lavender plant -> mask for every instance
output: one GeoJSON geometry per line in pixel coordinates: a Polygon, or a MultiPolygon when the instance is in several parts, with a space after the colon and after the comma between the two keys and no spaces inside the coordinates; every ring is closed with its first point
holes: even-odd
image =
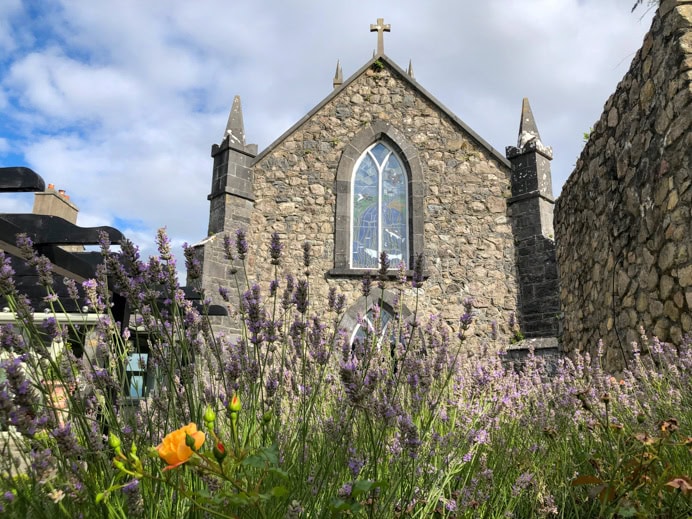
{"type": "MultiPolygon", "coordinates": [[[[368,273],[360,286],[369,313],[358,317],[361,335],[341,328],[347,299],[332,286],[325,302],[313,300],[310,245],[302,247],[303,271],[296,277],[282,273],[284,247],[275,233],[266,257],[274,269],[272,279],[249,283],[244,266],[250,252],[244,231],[224,239],[224,250],[237,276],[236,287],[218,287],[239,323],[238,334],[215,335],[204,309],[209,302],[203,292],[201,308],[186,299],[175,276],[176,266],[164,231],[157,236],[159,256],[143,260],[134,244],[125,242],[115,254],[104,237],[99,276],[78,286],[66,280],[68,295],[87,308],[94,324],[86,334],[79,316],[70,318],[57,295],[49,261],[36,255],[27,237],[19,240],[28,262],[38,272],[51,312],[40,319],[17,289],[10,260],[0,253],[0,291],[16,317],[13,324],[0,327],[4,379],[0,384],[0,424],[9,453],[0,458],[0,509],[5,517],[441,517],[683,517],[691,509],[692,345],[689,339],[677,348],[642,336],[630,369],[616,378],[602,369],[600,358],[576,355],[548,368],[544,359],[532,355],[520,366],[506,361],[498,344],[481,350],[492,352],[481,357],[465,344],[475,322],[473,300],[464,300],[464,314],[451,325],[436,315],[418,316],[418,291],[425,286],[423,256],[416,259],[410,281],[402,263],[392,281],[390,259],[382,252],[376,278],[368,273]],[[144,398],[130,399],[127,366],[145,350],[157,384],[144,398]],[[111,311],[114,291],[127,300],[131,324],[116,323],[111,311]],[[387,290],[395,293],[394,301],[384,302],[387,290]]],[[[200,274],[200,264],[188,246],[184,255],[191,279],[200,274]]]]}

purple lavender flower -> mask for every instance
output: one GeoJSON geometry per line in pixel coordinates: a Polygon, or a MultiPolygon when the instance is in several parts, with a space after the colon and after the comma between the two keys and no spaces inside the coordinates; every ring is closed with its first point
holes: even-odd
{"type": "Polygon", "coordinates": [[[336,300],[334,309],[337,314],[341,314],[344,310],[346,301],[346,298],[344,294],[339,294],[336,300]]]}
{"type": "Polygon", "coordinates": [[[52,453],[51,449],[48,448],[43,450],[31,450],[29,454],[30,460],[30,467],[33,477],[38,481],[45,481],[45,478],[50,476],[53,471],[56,460],[52,453]]]}
{"type": "Polygon", "coordinates": [[[270,297],[275,297],[277,293],[279,285],[279,281],[275,279],[274,279],[270,281],[269,289],[269,293],[270,297]]]}
{"type": "Polygon", "coordinates": [[[13,325],[8,324],[0,326],[0,347],[4,350],[10,352],[15,352],[20,354],[27,353],[27,345],[22,335],[18,333],[13,325]]]}
{"type": "Polygon", "coordinates": [[[390,261],[388,255],[386,251],[382,251],[379,256],[379,261],[380,267],[378,271],[379,276],[381,281],[386,280],[390,266],[390,261]]]}
{"type": "Polygon", "coordinates": [[[352,486],[350,483],[346,483],[337,492],[338,496],[343,497],[349,497],[351,494],[352,490],[352,486]]]}
{"type": "Polygon", "coordinates": [[[465,337],[464,332],[468,330],[473,321],[474,314],[473,309],[473,300],[470,298],[465,298],[463,302],[465,312],[460,318],[461,329],[459,333],[459,338],[463,339],[465,337]]]}
{"type": "Polygon", "coordinates": [[[406,282],[407,278],[406,263],[402,260],[398,262],[397,271],[397,277],[398,283],[403,286],[406,282]]]}
{"type": "Polygon", "coordinates": [[[424,257],[423,253],[419,253],[416,257],[414,264],[414,267],[412,281],[412,288],[421,288],[424,280],[424,257]]]}
{"type": "Polygon", "coordinates": [[[45,319],[44,319],[41,326],[52,340],[60,338],[62,339],[66,331],[61,327],[53,316],[51,316],[45,319]]]}
{"type": "Polygon", "coordinates": [[[310,349],[310,353],[312,357],[318,365],[326,365],[329,358],[329,352],[327,348],[327,337],[325,336],[326,326],[320,321],[319,317],[316,316],[311,319],[311,324],[308,330],[308,345],[310,349]]]}
{"type": "Polygon", "coordinates": [[[306,269],[310,267],[311,261],[311,246],[309,242],[305,241],[302,246],[303,254],[303,264],[306,268],[306,269]]]}
{"type": "Polygon", "coordinates": [[[481,429],[481,430],[475,432],[473,436],[473,439],[474,443],[482,445],[484,444],[488,444],[489,442],[489,437],[488,433],[485,429],[481,429]]]}
{"type": "Polygon", "coordinates": [[[519,476],[512,487],[512,495],[516,497],[524,490],[528,487],[533,484],[533,475],[529,472],[524,472],[519,476]]]}
{"type": "Polygon", "coordinates": [[[79,298],[79,292],[77,288],[77,284],[74,279],[68,278],[63,278],[62,282],[67,289],[67,293],[73,301],[77,301],[79,298]]]}
{"type": "Polygon", "coordinates": [[[171,261],[172,257],[171,246],[170,240],[166,233],[166,228],[161,228],[157,230],[156,240],[157,246],[160,258],[165,261],[171,261]]]}
{"type": "Polygon", "coordinates": [[[233,245],[230,237],[228,234],[224,234],[223,239],[223,247],[225,256],[227,261],[233,262],[235,259],[234,251],[233,250],[233,245]]]}
{"type": "Polygon", "coordinates": [[[309,286],[307,280],[303,280],[299,280],[293,297],[293,301],[296,305],[298,312],[302,314],[306,314],[309,305],[308,294],[308,288],[309,286]]]}
{"type": "Polygon", "coordinates": [[[22,256],[25,260],[29,261],[35,256],[36,252],[33,247],[33,243],[30,237],[25,233],[21,233],[16,235],[16,244],[20,251],[22,256]]]}
{"type": "Polygon", "coordinates": [[[22,257],[26,260],[28,265],[36,270],[39,280],[39,284],[48,287],[52,286],[53,282],[52,273],[52,263],[44,256],[38,255],[33,246],[32,240],[24,233],[16,235],[16,242],[21,252],[22,257]]]}
{"type": "Polygon", "coordinates": [[[98,243],[100,247],[102,256],[106,256],[110,255],[110,251],[111,243],[109,235],[106,231],[99,231],[98,239],[98,243]]]}
{"type": "Polygon", "coordinates": [[[15,272],[11,265],[11,259],[5,255],[4,251],[0,251],[0,293],[7,294],[14,294],[16,290],[14,282],[14,276],[15,272]]]}
{"type": "Polygon", "coordinates": [[[79,445],[72,431],[70,422],[62,426],[52,429],[51,434],[55,440],[62,456],[69,459],[76,460],[83,452],[83,447],[79,445]]]}
{"type": "Polygon", "coordinates": [[[411,458],[416,458],[418,455],[418,450],[421,444],[417,428],[413,421],[409,415],[401,415],[398,420],[398,424],[402,440],[402,444],[411,458]]]}
{"type": "Polygon", "coordinates": [[[238,256],[241,261],[244,261],[247,255],[248,251],[248,245],[246,239],[246,232],[242,229],[237,229],[236,232],[236,249],[238,256]]]}
{"type": "Polygon", "coordinates": [[[328,310],[330,311],[334,311],[335,306],[336,302],[336,287],[333,286],[329,288],[328,295],[328,310]]]}
{"type": "Polygon", "coordinates": [[[202,274],[202,267],[200,262],[195,253],[195,249],[186,243],[184,243],[183,246],[185,261],[188,277],[192,280],[200,278],[202,274]]]}
{"type": "Polygon", "coordinates": [[[283,245],[280,240],[278,232],[273,232],[271,236],[270,247],[270,256],[272,265],[279,265],[281,261],[281,254],[283,249],[283,245]]]}
{"type": "Polygon", "coordinates": [[[251,334],[251,343],[256,344],[261,343],[261,332],[265,324],[266,312],[263,307],[261,297],[260,289],[259,285],[254,284],[250,289],[244,293],[241,299],[241,307],[243,310],[246,324],[251,334]]]}
{"type": "Polygon", "coordinates": [[[367,297],[370,295],[372,284],[372,279],[370,271],[366,271],[362,279],[361,284],[361,292],[363,296],[367,297]]]}
{"type": "Polygon", "coordinates": [[[282,300],[282,307],[285,311],[289,309],[293,301],[293,293],[294,289],[295,279],[290,273],[286,277],[286,286],[283,293],[282,300]]]}
{"type": "Polygon", "coordinates": [[[126,506],[128,512],[128,516],[133,517],[141,516],[143,512],[144,504],[138,479],[135,478],[123,486],[121,490],[125,496],[126,506]]]}
{"type": "Polygon", "coordinates": [[[3,381],[0,385],[0,424],[8,423],[10,419],[10,415],[14,408],[14,405],[12,401],[12,397],[10,395],[7,382],[3,381]]]}
{"type": "Polygon", "coordinates": [[[365,461],[362,457],[358,455],[356,451],[353,447],[349,447],[348,450],[349,457],[348,464],[349,470],[354,478],[357,478],[364,465],[365,465],[365,461]]]}
{"type": "Polygon", "coordinates": [[[228,288],[223,286],[219,286],[219,293],[222,298],[225,302],[229,302],[229,290],[228,288]]]}

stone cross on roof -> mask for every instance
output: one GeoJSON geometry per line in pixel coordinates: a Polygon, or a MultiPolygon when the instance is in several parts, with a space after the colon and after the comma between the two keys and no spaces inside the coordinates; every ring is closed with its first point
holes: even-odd
{"type": "Polygon", "coordinates": [[[383,18],[377,18],[377,24],[370,24],[370,32],[377,32],[378,34],[377,55],[384,55],[384,47],[383,32],[390,32],[391,28],[390,24],[384,24],[383,18]]]}

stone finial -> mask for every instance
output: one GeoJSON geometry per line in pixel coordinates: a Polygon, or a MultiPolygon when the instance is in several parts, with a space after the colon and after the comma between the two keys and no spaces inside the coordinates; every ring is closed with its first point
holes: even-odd
{"type": "Polygon", "coordinates": [[[533,150],[539,151],[549,159],[552,159],[552,149],[542,143],[540,135],[529,103],[528,98],[523,98],[520,123],[516,148],[512,146],[507,147],[507,157],[510,158],[528,151],[533,150]]]}
{"type": "Polygon", "coordinates": [[[343,75],[341,66],[339,60],[337,60],[336,70],[335,75],[333,81],[333,87],[336,88],[339,86],[343,84],[343,75]]]}
{"type": "Polygon", "coordinates": [[[412,65],[412,60],[409,60],[409,62],[407,72],[409,76],[413,79],[415,79],[414,73],[412,65]]]}
{"type": "Polygon", "coordinates": [[[540,140],[540,137],[534,117],[532,113],[528,98],[523,98],[521,116],[517,146],[517,147],[522,148],[527,143],[533,140],[540,140]]]}
{"type": "Polygon", "coordinates": [[[228,137],[232,146],[234,144],[244,149],[245,145],[245,139],[243,117],[240,96],[235,95],[224,135],[222,140],[228,137]]]}
{"type": "Polygon", "coordinates": [[[370,32],[378,32],[377,55],[384,55],[384,45],[383,32],[390,32],[391,28],[390,24],[384,24],[383,18],[377,18],[377,24],[370,24],[370,32]]]}

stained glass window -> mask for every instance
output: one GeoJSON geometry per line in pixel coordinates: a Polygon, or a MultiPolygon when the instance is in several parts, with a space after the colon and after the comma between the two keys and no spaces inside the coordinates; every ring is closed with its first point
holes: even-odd
{"type": "Polygon", "coordinates": [[[376,143],[363,154],[357,164],[353,178],[351,261],[351,268],[377,269],[380,251],[386,251],[393,267],[401,261],[408,263],[408,181],[405,170],[395,153],[382,143],[376,143]]]}
{"type": "MultiPolygon", "coordinates": [[[[363,318],[363,325],[359,324],[355,328],[351,338],[351,344],[356,340],[366,340],[369,331],[371,334],[374,330],[374,325],[373,320],[374,314],[372,309],[370,309],[363,318]]],[[[391,313],[384,309],[380,309],[380,333],[377,339],[378,347],[381,347],[383,340],[387,337],[390,341],[394,338],[390,337],[392,330],[390,330],[389,324],[393,317],[391,313]]]]}

